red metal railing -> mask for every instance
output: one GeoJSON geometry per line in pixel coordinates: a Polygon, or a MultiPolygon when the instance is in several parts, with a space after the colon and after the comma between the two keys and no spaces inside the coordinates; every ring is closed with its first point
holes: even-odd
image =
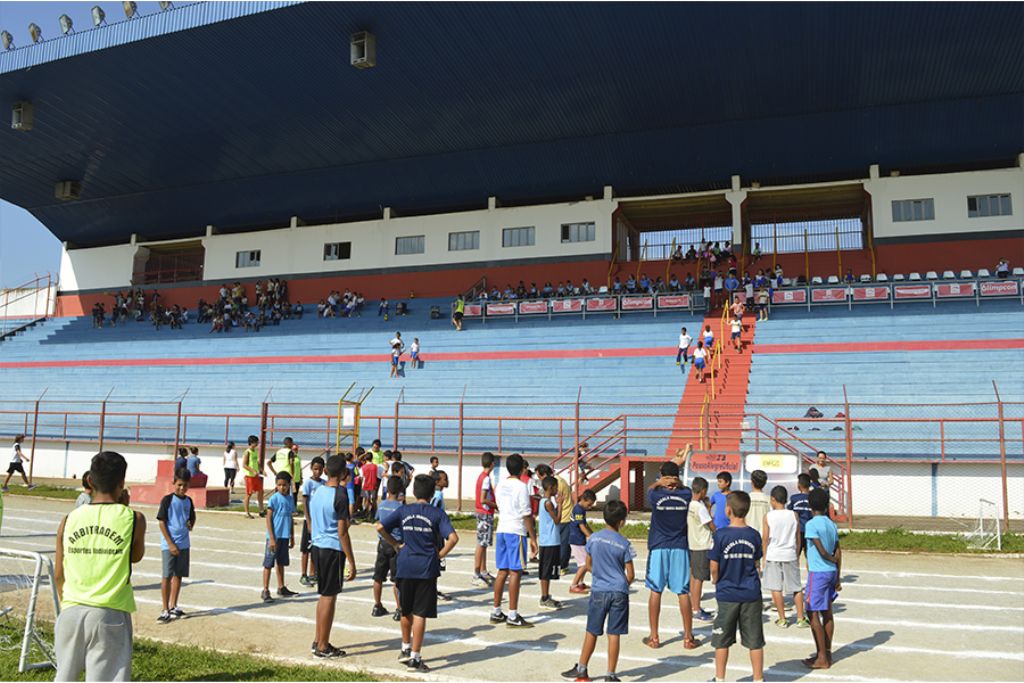
{"type": "MultiPolygon", "coordinates": [[[[835,498],[842,509],[853,509],[850,475],[856,461],[1000,464],[1005,489],[1007,461],[1024,462],[1024,403],[1009,403],[998,400],[990,403],[917,405],[838,404],[836,417],[796,417],[805,406],[779,404],[752,406],[708,406],[679,413],[677,404],[607,404],[582,402],[538,404],[458,403],[396,403],[393,413],[361,416],[361,440],[377,438],[410,452],[460,458],[466,453],[490,450],[499,455],[520,451],[533,462],[550,462],[554,470],[568,475],[574,489],[579,490],[577,455],[579,443],[588,442],[591,468],[612,470],[619,461],[663,457],[670,440],[697,443],[727,437],[742,441],[744,450],[794,453],[808,463],[818,449],[829,452],[836,475],[835,498]],[[897,417],[899,409],[919,413],[963,412],[965,416],[897,417]],[[874,427],[901,425],[904,429],[873,434],[874,427]],[[975,436],[956,433],[964,425],[982,431],[975,436]],[[822,431],[810,432],[811,424],[822,431]]],[[[246,433],[260,433],[263,443],[274,443],[289,434],[301,444],[332,449],[338,419],[336,405],[265,403],[252,413],[212,413],[184,411],[183,402],[69,401],[41,398],[29,401],[0,400],[0,431],[26,433],[34,456],[37,441],[70,441],[103,444],[142,444],[175,447],[182,443],[212,443],[243,440],[246,433]]]]}

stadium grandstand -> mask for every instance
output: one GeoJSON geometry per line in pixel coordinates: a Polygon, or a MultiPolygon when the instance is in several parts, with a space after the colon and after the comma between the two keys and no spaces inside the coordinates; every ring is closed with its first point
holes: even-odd
{"type": "MultiPolygon", "coordinates": [[[[99,450],[122,452],[139,501],[156,504],[170,489],[179,448],[198,446],[210,481],[190,492],[200,509],[237,505],[242,495],[219,484],[224,446],[258,436],[261,468],[291,436],[302,459],[369,448],[376,439],[424,473],[435,456],[448,477],[448,510],[474,512],[483,451],[551,466],[576,495],[593,488],[601,506],[620,499],[642,521],[664,462],[689,448],[685,478],[729,471],[744,491],[758,468],[793,484],[824,450],[832,473],[829,514],[846,530],[916,524],[928,529],[1019,529],[1024,515],[1024,10],[1020,3],[735,3],[435,3],[203,2],[110,22],[0,51],[0,107],[13,121],[0,129],[0,197],[31,212],[63,243],[59,270],[0,296],[0,436],[23,435],[28,480],[73,487],[99,450]],[[679,359],[681,328],[693,339],[679,359]],[[700,341],[703,367],[689,359],[700,341]]],[[[453,676],[516,680],[467,660],[453,676]]]]}

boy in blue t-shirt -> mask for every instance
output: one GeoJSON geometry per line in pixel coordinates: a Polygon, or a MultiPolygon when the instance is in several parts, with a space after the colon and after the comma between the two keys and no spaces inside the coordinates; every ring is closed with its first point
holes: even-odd
{"type": "Polygon", "coordinates": [[[312,648],[314,656],[320,658],[332,658],[344,656],[345,652],[329,643],[335,611],[337,595],[341,592],[344,580],[353,580],[357,574],[349,530],[349,500],[345,490],[349,472],[341,455],[332,455],[327,459],[325,467],[327,481],[314,492],[310,501],[310,524],[313,548],[314,565],[317,569],[317,589],[319,596],[316,612],[316,638],[312,648]]]}
{"type": "Polygon", "coordinates": [[[732,475],[727,471],[723,471],[717,474],[717,483],[719,490],[713,494],[710,499],[713,515],[713,522],[716,529],[721,529],[729,525],[729,518],[726,512],[726,498],[731,491],[732,475]]]}
{"type": "Polygon", "coordinates": [[[301,573],[300,584],[309,587],[316,585],[316,566],[314,561],[312,565],[312,573],[308,574],[311,557],[311,539],[309,509],[311,496],[325,481],[322,477],[325,464],[323,457],[317,456],[310,461],[310,470],[311,476],[302,483],[303,512],[304,518],[300,545],[301,561],[301,573]]]}
{"type": "Polygon", "coordinates": [[[819,488],[811,491],[808,497],[813,517],[805,526],[805,534],[807,541],[808,576],[805,594],[806,605],[817,650],[815,655],[802,661],[810,669],[829,669],[832,662],[832,640],[834,629],[832,605],[842,587],[840,579],[841,557],[837,527],[828,516],[829,495],[825,489],[819,488]]]}
{"type": "Polygon", "coordinates": [[[648,491],[648,502],[652,511],[648,539],[649,554],[645,582],[650,592],[648,607],[650,634],[641,641],[653,649],[660,647],[659,624],[662,593],[666,587],[677,596],[684,628],[683,645],[685,649],[694,649],[699,646],[692,633],[692,623],[693,617],[689,595],[690,570],[687,520],[692,491],[681,482],[679,476],[679,465],[674,461],[662,463],[659,479],[652,484],[648,491]]]}
{"type": "Polygon", "coordinates": [[[807,522],[811,520],[813,514],[809,505],[808,497],[811,487],[811,480],[808,474],[802,473],[797,476],[797,483],[798,493],[793,494],[790,498],[786,508],[797,513],[801,535],[805,539],[805,543],[800,546],[798,553],[806,553],[806,538],[804,534],[807,522]]]}
{"type": "Polygon", "coordinates": [[[570,670],[562,673],[563,677],[579,681],[590,681],[587,666],[597,644],[597,638],[603,634],[607,622],[609,648],[606,681],[620,681],[616,674],[620,635],[628,634],[629,614],[629,585],[634,581],[634,569],[633,562],[637,554],[629,542],[620,532],[628,513],[625,503],[615,500],[607,503],[604,512],[606,528],[589,536],[585,547],[587,569],[592,572],[592,591],[588,606],[586,632],[580,658],[577,664],[570,670]]]}
{"type": "Polygon", "coordinates": [[[558,493],[558,480],[553,476],[546,476],[541,483],[543,492],[538,511],[539,576],[541,591],[540,607],[548,609],[562,609],[562,603],[553,599],[550,593],[550,581],[560,578],[560,535],[558,521],[563,498],[558,493]]]}
{"type": "Polygon", "coordinates": [[[745,518],[750,508],[750,497],[746,492],[738,491],[728,494],[725,506],[730,524],[715,531],[713,547],[709,552],[712,581],[716,586],[718,609],[712,628],[712,644],[715,649],[715,680],[725,680],[729,649],[735,643],[738,626],[742,645],[749,649],[754,682],[763,680],[764,639],[762,622],[761,583],[758,569],[762,551],[762,539],[759,533],[746,525],[745,518]]]}
{"type": "Polygon", "coordinates": [[[459,539],[445,511],[429,504],[436,487],[434,479],[428,475],[418,475],[413,482],[414,503],[404,505],[377,525],[377,530],[382,539],[397,551],[397,580],[401,613],[402,644],[399,661],[405,662],[410,670],[426,673],[430,669],[422,660],[421,653],[426,627],[426,618],[437,618],[437,580],[440,575],[441,560],[455,547],[459,539]],[[396,540],[390,533],[400,527],[403,541],[396,540]],[[437,538],[444,538],[444,545],[438,550],[437,538]]]}
{"type": "MultiPolygon", "coordinates": [[[[379,535],[377,553],[373,575],[373,591],[374,605],[370,616],[379,617],[387,615],[388,611],[382,604],[383,584],[389,574],[393,583],[397,581],[397,551],[379,535]]],[[[376,516],[376,522],[384,522],[401,507],[402,503],[399,498],[404,489],[402,479],[397,476],[390,476],[387,481],[387,498],[381,501],[378,506],[376,516]]],[[[397,582],[393,586],[396,609],[393,617],[395,621],[400,621],[401,615],[397,582]]],[[[400,526],[391,532],[391,536],[398,542],[402,542],[402,532],[400,526]]]]}
{"type": "Polygon", "coordinates": [[[570,550],[578,568],[568,591],[573,594],[585,594],[589,589],[583,581],[588,571],[587,564],[586,542],[593,533],[587,522],[586,514],[596,503],[596,493],[591,489],[586,489],[581,495],[578,502],[572,509],[570,522],[569,537],[570,550]]]}
{"type": "Polygon", "coordinates": [[[190,554],[190,531],[194,526],[196,518],[194,504],[191,498],[186,495],[189,487],[191,476],[187,468],[179,468],[175,473],[174,492],[165,496],[160,503],[157,516],[161,533],[162,567],[161,593],[163,609],[157,620],[163,624],[174,618],[179,618],[185,614],[177,605],[181,587],[181,578],[189,576],[190,554]]]}
{"type": "Polygon", "coordinates": [[[267,533],[263,569],[263,589],[261,597],[264,603],[274,602],[269,590],[271,570],[276,567],[278,589],[277,594],[282,597],[290,597],[298,594],[285,587],[284,569],[290,562],[289,549],[294,547],[294,523],[292,515],[295,511],[294,499],[291,493],[292,478],[290,474],[282,471],[277,473],[275,481],[275,492],[268,501],[266,519],[267,533]]]}

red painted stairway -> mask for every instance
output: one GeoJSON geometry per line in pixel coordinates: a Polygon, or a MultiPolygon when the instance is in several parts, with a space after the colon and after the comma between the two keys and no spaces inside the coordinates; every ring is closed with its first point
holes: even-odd
{"type": "Polygon", "coordinates": [[[710,312],[703,322],[700,336],[693,334],[694,339],[703,338],[703,329],[709,324],[721,346],[721,359],[713,359],[714,379],[707,372],[705,383],[701,385],[692,366],[689,370],[685,390],[679,405],[667,454],[671,455],[691,442],[697,450],[738,451],[742,435],[743,409],[746,401],[756,323],[755,316],[746,314],[741,338],[743,350],[739,353],[733,348],[728,320],[723,326],[722,310],[710,312]],[[706,426],[703,445],[701,439],[702,425],[706,426]],[[726,406],[724,413],[716,406],[726,406]],[[714,395],[712,399],[712,382],[714,382],[714,395]]]}

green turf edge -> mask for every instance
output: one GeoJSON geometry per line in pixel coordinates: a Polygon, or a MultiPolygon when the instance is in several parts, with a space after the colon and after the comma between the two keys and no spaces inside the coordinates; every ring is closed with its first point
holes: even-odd
{"type": "MultiPolygon", "coordinates": [[[[132,680],[151,681],[374,681],[383,679],[361,671],[349,671],[333,665],[306,665],[278,662],[264,655],[227,653],[202,647],[177,645],[145,638],[135,637],[132,680]]],[[[41,669],[19,674],[17,670],[20,651],[18,647],[0,646],[0,681],[53,681],[53,669],[41,669]]],[[[20,644],[21,632],[17,621],[0,620],[0,639],[20,644]]],[[[52,639],[52,631],[44,625],[45,638],[52,639]]]]}

